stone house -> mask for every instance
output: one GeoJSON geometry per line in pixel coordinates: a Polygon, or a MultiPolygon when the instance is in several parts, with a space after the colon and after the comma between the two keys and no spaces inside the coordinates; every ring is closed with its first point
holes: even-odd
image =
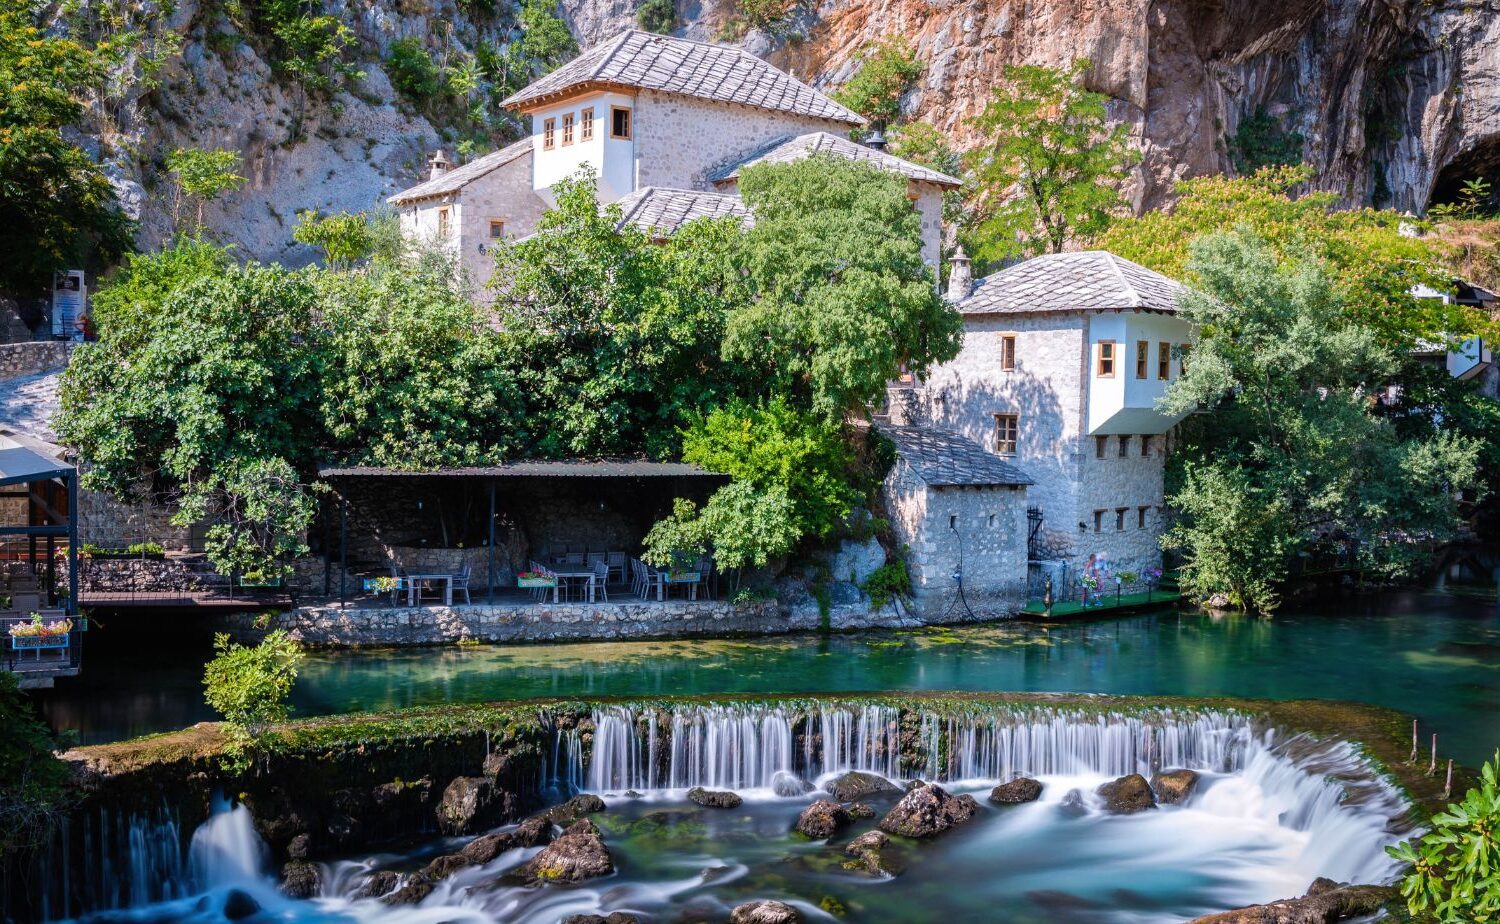
{"type": "Polygon", "coordinates": [[[441,150],[432,156],[428,180],[391,197],[405,235],[450,249],[473,284],[482,288],[493,272],[492,241],[528,236],[551,203],[555,184],[587,166],[597,175],[600,204],[620,202],[628,220],[657,234],[669,234],[687,220],[705,215],[745,214],[736,192],[739,170],[752,163],[784,161],[820,153],[867,162],[908,178],[910,199],[923,217],[923,255],[936,269],[942,242],[941,207],[943,191],[960,186],[959,180],[847,139],[850,130],[864,124],[863,118],[809,86],[743,50],[628,29],[509,97],[503,104],[531,117],[531,136],[459,167],[441,150]]]}
{"type": "MultiPolygon", "coordinates": [[[[1024,494],[1012,495],[1012,506],[1027,505],[1041,521],[1027,523],[1023,555],[1059,581],[1072,581],[1089,554],[1106,555],[1116,574],[1161,564],[1159,541],[1165,526],[1163,476],[1172,428],[1181,419],[1158,412],[1154,404],[1178,376],[1191,339],[1190,325],[1176,314],[1183,287],[1175,281],[1104,251],[1046,255],[1020,263],[972,283],[962,252],[953,258],[948,297],[964,317],[964,342],[957,358],[931,371],[925,381],[893,387],[890,406],[892,423],[947,431],[1012,464],[1030,483],[1024,494]]],[[[914,574],[947,567],[948,557],[920,541],[912,542],[914,574]]],[[[977,499],[952,514],[962,522],[989,517],[977,499]]],[[[887,502],[901,507],[900,493],[887,486],[887,502]]],[[[999,518],[1010,523],[1027,514],[1008,510],[999,518]]],[[[1008,577],[1022,578],[1024,567],[1008,564],[1008,577]]]]}

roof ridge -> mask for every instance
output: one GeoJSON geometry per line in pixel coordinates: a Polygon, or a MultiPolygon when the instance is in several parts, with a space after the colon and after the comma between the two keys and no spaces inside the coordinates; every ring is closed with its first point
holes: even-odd
{"type": "Polygon", "coordinates": [[[620,50],[631,36],[640,31],[632,27],[627,27],[606,46],[607,50],[598,60],[592,70],[588,72],[590,77],[597,78],[604,68],[620,50]]]}
{"type": "Polygon", "coordinates": [[[1087,252],[1094,255],[1102,255],[1113,273],[1119,281],[1128,295],[1132,307],[1141,307],[1144,303],[1144,299],[1136,288],[1127,280],[1117,257],[1113,254],[1104,250],[1097,250],[1087,252]]]}

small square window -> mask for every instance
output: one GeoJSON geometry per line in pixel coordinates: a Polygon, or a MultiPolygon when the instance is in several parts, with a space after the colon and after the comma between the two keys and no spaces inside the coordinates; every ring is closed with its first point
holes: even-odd
{"type": "Polygon", "coordinates": [[[1158,364],[1157,375],[1158,379],[1164,381],[1169,380],[1170,374],[1171,344],[1168,342],[1158,342],[1158,364]]]}
{"type": "Polygon", "coordinates": [[[1116,516],[1116,531],[1122,531],[1125,529],[1125,519],[1128,508],[1122,507],[1115,510],[1116,516]]]}
{"type": "Polygon", "coordinates": [[[504,238],[504,232],[505,224],[503,220],[489,220],[489,236],[491,240],[500,240],[504,238]]]}
{"type": "Polygon", "coordinates": [[[1001,371],[1014,371],[1016,367],[1016,337],[1013,333],[1001,336],[1001,371]]]}
{"type": "Polygon", "coordinates": [[[1117,456],[1125,459],[1128,455],[1131,437],[1128,435],[1120,435],[1118,438],[1118,447],[1117,456]]]}
{"type": "Polygon", "coordinates": [[[956,530],[958,518],[956,515],[949,515],[949,529],[956,530]]]}
{"type": "Polygon", "coordinates": [[[632,137],[631,110],[623,107],[611,107],[611,138],[617,139],[628,140],[632,137]]]}
{"type": "Polygon", "coordinates": [[[544,150],[552,150],[555,146],[555,138],[556,120],[553,118],[548,118],[543,121],[542,146],[544,150]]]}
{"type": "Polygon", "coordinates": [[[1018,436],[1018,414],[994,414],[996,423],[996,452],[1003,455],[1013,455],[1017,452],[1018,436]]]}
{"type": "Polygon", "coordinates": [[[1102,459],[1106,458],[1108,440],[1108,436],[1096,436],[1096,459],[1102,459]]]}
{"type": "Polygon", "coordinates": [[[561,144],[565,146],[573,144],[574,138],[574,116],[571,112],[562,116],[562,135],[561,144]]]}
{"type": "Polygon", "coordinates": [[[1115,341],[1100,341],[1097,346],[1097,356],[1096,375],[1101,378],[1112,378],[1115,374],[1115,341]]]}
{"type": "Polygon", "coordinates": [[[1149,458],[1151,454],[1152,436],[1144,434],[1141,437],[1141,458],[1149,458]]]}
{"type": "Polygon", "coordinates": [[[583,109],[580,114],[579,131],[580,141],[585,142],[593,140],[594,134],[594,111],[592,107],[588,107],[583,109]]]}
{"type": "Polygon", "coordinates": [[[1136,342],[1136,370],[1135,375],[1137,379],[1143,379],[1147,378],[1149,359],[1149,341],[1141,340],[1136,342]]]}
{"type": "Polygon", "coordinates": [[[995,514],[991,513],[988,517],[987,523],[990,528],[995,528],[997,524],[997,518],[995,514]]]}
{"type": "Polygon", "coordinates": [[[1093,531],[1096,533],[1102,533],[1102,528],[1103,518],[1106,512],[1104,509],[1094,510],[1094,516],[1093,531]]]}

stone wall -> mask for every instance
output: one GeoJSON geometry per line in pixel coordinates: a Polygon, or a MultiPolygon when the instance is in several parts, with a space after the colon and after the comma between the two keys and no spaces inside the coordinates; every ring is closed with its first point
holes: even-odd
{"type": "Polygon", "coordinates": [[[846,136],[850,126],[843,122],[712,101],[642,89],[636,98],[635,129],[637,188],[652,186],[697,189],[711,189],[706,177],[719,167],[740,160],[774,139],[820,131],[846,136]]]}
{"type": "Polygon", "coordinates": [[[102,492],[80,490],[79,495],[79,529],[81,541],[108,548],[118,548],[141,542],[155,541],[171,551],[185,551],[191,547],[191,528],[172,523],[175,507],[148,498],[134,502],[124,502],[102,492]]]}
{"type": "MultiPolygon", "coordinates": [[[[436,645],[468,639],[490,642],[535,642],[595,639],[610,640],[668,637],[708,637],[812,631],[821,627],[817,608],[784,608],[770,600],[738,605],[725,601],[669,601],[662,603],[632,600],[618,603],[518,603],[448,607],[339,608],[335,605],[301,607],[273,617],[268,625],[256,625],[253,614],[239,614],[221,617],[226,628],[247,634],[283,628],[302,643],[318,646],[436,645]]],[[[831,626],[836,629],[902,625],[902,617],[893,610],[871,616],[867,606],[861,614],[851,614],[831,626]]]]}
{"type": "Polygon", "coordinates": [[[546,208],[546,203],[533,191],[532,154],[528,152],[464,186],[459,197],[460,208],[457,215],[461,264],[481,302],[490,301],[485,287],[493,276],[494,259],[490,235],[490,220],[505,222],[504,237],[512,239],[532,234],[546,208]]]}
{"type": "Polygon", "coordinates": [[[0,343],[0,381],[43,373],[64,368],[76,344],[68,341],[46,341],[0,343]]]}

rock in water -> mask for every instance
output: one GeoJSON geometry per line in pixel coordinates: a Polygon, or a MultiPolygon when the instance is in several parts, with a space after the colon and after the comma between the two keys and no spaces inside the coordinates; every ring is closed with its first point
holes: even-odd
{"type": "Polygon", "coordinates": [[[1062,813],[1069,817],[1080,817],[1089,813],[1080,789],[1072,789],[1067,792],[1061,801],[1060,806],[1062,813]]]}
{"type": "Polygon", "coordinates": [[[1287,899],[1197,918],[1189,924],[1326,924],[1377,912],[1384,904],[1398,895],[1394,887],[1338,884],[1324,877],[1314,881],[1307,894],[1301,898],[1287,899]]]}
{"type": "Polygon", "coordinates": [[[843,864],[845,868],[861,870],[875,876],[890,875],[895,874],[884,865],[881,852],[889,843],[889,837],[881,831],[873,830],[861,835],[844,847],[845,855],[854,859],[843,864]]]}
{"type": "Polygon", "coordinates": [[[429,881],[436,882],[449,876],[460,869],[471,865],[471,861],[462,854],[450,854],[436,857],[421,871],[420,875],[429,881]]]}
{"type": "Polygon", "coordinates": [[[262,908],[255,899],[245,892],[238,889],[232,889],[227,894],[222,910],[223,916],[229,920],[241,920],[259,914],[262,908]]]}
{"type": "Polygon", "coordinates": [[[885,794],[894,795],[901,792],[900,788],[884,778],[877,775],[858,771],[851,771],[843,774],[827,783],[824,788],[839,802],[849,802],[864,798],[885,794]]]}
{"type": "Polygon", "coordinates": [[[310,850],[310,839],[309,835],[304,833],[293,837],[287,848],[287,854],[290,860],[307,860],[310,850]]]}
{"type": "Polygon", "coordinates": [[[615,911],[607,915],[593,914],[578,914],[564,918],[562,924],[639,924],[640,919],[636,915],[626,912],[615,911]]]}
{"type": "Polygon", "coordinates": [[[381,898],[382,902],[388,905],[408,905],[417,904],[428,896],[434,889],[434,883],[419,875],[415,875],[399,889],[381,898]]]}
{"type": "Polygon", "coordinates": [[[453,780],[444,791],[436,811],[439,829],[445,834],[456,835],[493,826],[498,821],[503,808],[503,800],[492,781],[483,777],[458,777],[453,780]]]}
{"type": "Polygon", "coordinates": [[[999,804],[1017,804],[1033,802],[1039,798],[1044,787],[1038,780],[1022,777],[997,786],[990,792],[989,801],[999,804]]]}
{"type": "Polygon", "coordinates": [[[395,888],[399,881],[399,876],[396,872],[389,870],[382,870],[371,874],[367,877],[357,891],[351,896],[356,899],[377,898],[387,894],[395,888]]]}
{"type": "Polygon", "coordinates": [[[1106,811],[1117,814],[1131,814],[1155,808],[1156,802],[1150,786],[1146,779],[1139,774],[1130,774],[1101,785],[1095,792],[1104,799],[1106,811]]]}
{"type": "Polygon", "coordinates": [[[563,828],[567,828],[586,815],[603,811],[608,806],[596,795],[586,793],[575,796],[562,804],[551,808],[540,814],[551,823],[563,828]]]}
{"type": "Polygon", "coordinates": [[[817,800],[804,809],[796,822],[795,829],[807,837],[819,840],[823,840],[833,836],[836,832],[849,824],[851,820],[849,814],[838,803],[828,800],[817,800]]]}
{"type": "Polygon", "coordinates": [[[774,793],[780,797],[792,797],[802,795],[811,792],[814,788],[812,784],[787,771],[778,771],[773,775],[771,785],[774,793]]]}
{"type": "Polygon", "coordinates": [[[530,847],[540,846],[551,840],[552,824],[544,814],[525,819],[511,835],[514,839],[513,846],[530,847]]]}
{"type": "Polygon", "coordinates": [[[782,902],[770,900],[759,900],[745,903],[737,906],[731,911],[730,924],[797,924],[802,921],[802,916],[794,907],[782,902]]]}
{"type": "Polygon", "coordinates": [[[873,807],[863,802],[854,802],[844,807],[851,819],[862,819],[875,817],[877,813],[873,807]]]}
{"type": "Polygon", "coordinates": [[[576,882],[611,874],[614,870],[612,858],[600,835],[599,830],[591,820],[583,819],[574,823],[549,845],[524,865],[518,873],[527,883],[576,882]]]}
{"type": "Polygon", "coordinates": [[[292,860],[283,866],[281,892],[289,897],[305,899],[310,898],[317,894],[321,885],[321,870],[316,864],[301,860],[292,860]]]}
{"type": "Polygon", "coordinates": [[[692,802],[701,806],[713,808],[730,809],[740,806],[743,800],[738,794],[728,791],[713,791],[695,787],[688,791],[687,798],[692,802]]]}
{"type": "Polygon", "coordinates": [[[1154,775],[1151,781],[1151,786],[1159,803],[1172,805],[1185,803],[1196,788],[1200,778],[1199,774],[1194,771],[1186,769],[1162,771],[1154,775]]]}
{"type": "Polygon", "coordinates": [[[979,811],[978,803],[969,795],[952,796],[936,784],[928,784],[910,791],[879,821],[879,828],[887,833],[916,838],[933,836],[972,819],[979,811]]]}
{"type": "Polygon", "coordinates": [[[475,865],[482,865],[491,861],[500,854],[516,845],[515,835],[508,832],[502,832],[484,835],[466,844],[460,851],[460,855],[469,863],[475,865]]]}

